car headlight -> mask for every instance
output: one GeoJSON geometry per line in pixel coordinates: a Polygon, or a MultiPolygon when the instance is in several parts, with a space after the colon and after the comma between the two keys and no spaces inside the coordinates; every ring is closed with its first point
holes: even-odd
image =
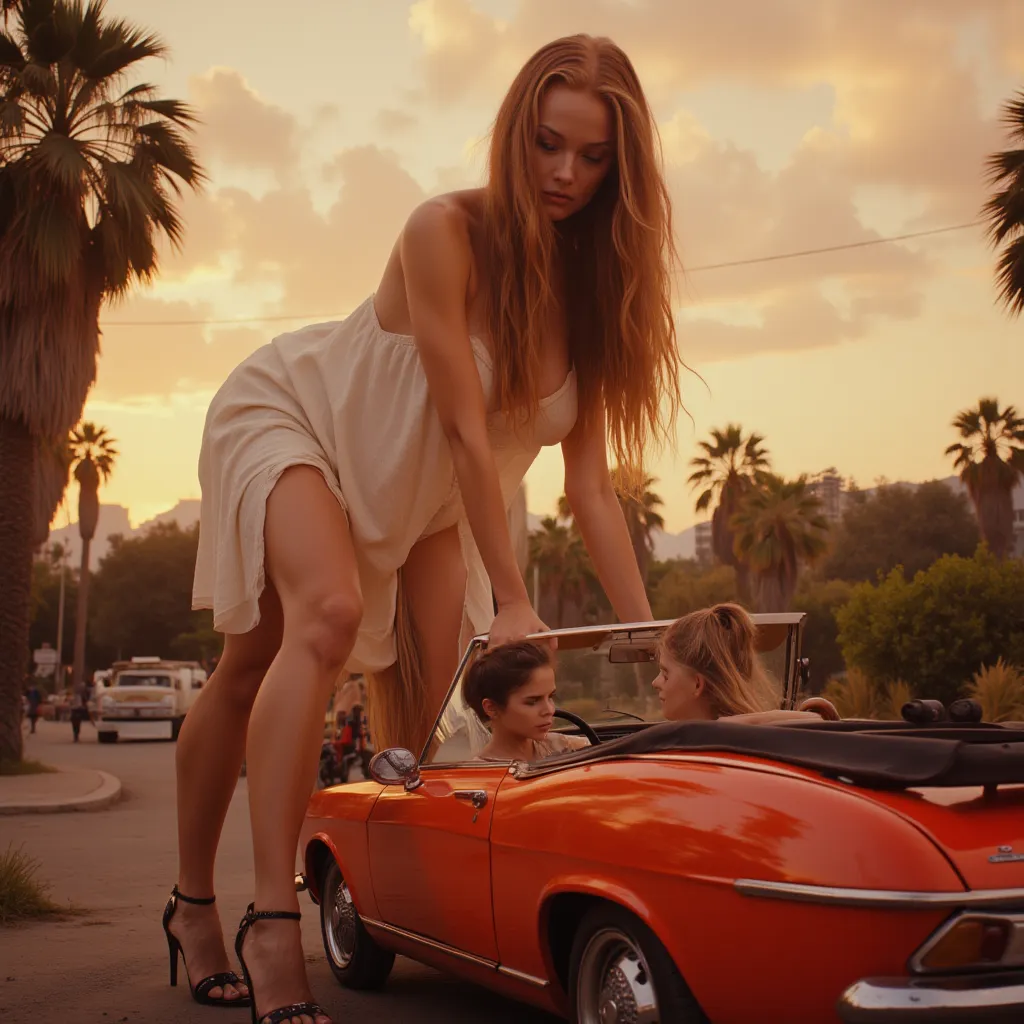
{"type": "Polygon", "coordinates": [[[984,969],[1006,969],[1024,966],[1024,914],[1002,914],[986,915],[966,913],[947,921],[916,953],[909,964],[916,973],[934,973],[984,969]]]}

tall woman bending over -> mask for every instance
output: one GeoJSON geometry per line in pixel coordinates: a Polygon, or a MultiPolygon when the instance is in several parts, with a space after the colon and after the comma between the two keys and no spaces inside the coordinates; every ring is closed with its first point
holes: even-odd
{"type": "Polygon", "coordinates": [[[181,942],[193,980],[229,970],[215,907],[177,899],[211,897],[215,851],[244,753],[246,759],[255,865],[255,909],[294,915],[255,919],[239,935],[248,984],[230,980],[207,989],[207,999],[237,1005],[253,996],[259,1021],[328,1024],[328,1016],[311,1002],[302,957],[293,877],[298,834],[315,777],[325,704],[342,667],[368,674],[371,728],[377,746],[420,746],[456,669],[461,643],[472,633],[489,631],[492,646],[545,628],[532,610],[511,544],[505,510],[542,445],[562,444],[565,494],[619,621],[648,620],[651,613],[609,473],[607,449],[626,471],[640,472],[646,447],[668,438],[679,402],[679,370],[671,308],[672,228],[652,114],[631,63],[613,42],[580,35],[552,42],[533,55],[514,80],[493,125],[487,187],[438,196],[411,213],[374,293],[344,321],[315,325],[274,339],[234,370],[210,405],[200,460],[203,502],[194,605],[213,608],[215,627],[226,634],[222,660],[183,725],[177,750],[180,880],[168,912],[171,938],[181,942]]]}

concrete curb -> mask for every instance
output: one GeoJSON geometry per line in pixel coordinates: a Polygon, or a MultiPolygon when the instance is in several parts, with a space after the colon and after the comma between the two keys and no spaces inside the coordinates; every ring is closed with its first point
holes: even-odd
{"type": "Polygon", "coordinates": [[[110,807],[122,798],[122,785],[120,779],[106,772],[90,769],[90,773],[100,776],[101,782],[97,788],[84,795],[73,797],[38,797],[21,800],[0,798],[0,815],[13,815],[37,813],[59,813],[79,811],[96,811],[110,807]]]}

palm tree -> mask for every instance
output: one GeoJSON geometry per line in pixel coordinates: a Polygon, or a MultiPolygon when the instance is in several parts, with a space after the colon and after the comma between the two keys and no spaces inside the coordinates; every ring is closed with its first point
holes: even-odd
{"type": "MultiPolygon", "coordinates": [[[[646,583],[654,548],[654,530],[664,530],[664,519],[658,510],[664,503],[660,496],[651,490],[658,480],[652,476],[644,476],[635,495],[627,489],[624,474],[616,467],[611,473],[612,483],[622,509],[642,580],[646,583]]],[[[558,498],[557,519],[568,521],[571,530],[579,533],[567,497],[563,494],[558,498]]]]}
{"type": "Polygon", "coordinates": [[[0,32],[0,510],[0,758],[21,758],[20,691],[27,660],[33,526],[33,495],[38,447],[64,437],[77,422],[96,371],[99,312],[104,299],[125,294],[135,281],[152,279],[157,269],[157,235],[177,246],[183,233],[175,202],[183,186],[197,187],[204,177],[188,142],[195,117],[181,102],[160,98],[154,86],[126,82],[143,59],[167,55],[162,41],[122,20],[105,18],[103,0],[20,0],[6,4],[0,32]]]}
{"type": "MultiPolygon", "coordinates": [[[[554,602],[555,618],[552,628],[559,628],[563,622],[565,605],[572,573],[572,548],[578,537],[571,527],[564,524],[554,517],[543,517],[539,528],[529,535],[530,563],[538,566],[543,588],[554,602]]],[[[540,600],[538,595],[536,602],[539,610],[540,600]]]]}
{"type": "Polygon", "coordinates": [[[634,496],[627,492],[624,479],[617,469],[612,471],[612,482],[620,501],[642,580],[646,586],[650,564],[654,550],[654,530],[664,530],[664,520],[659,510],[664,504],[660,496],[652,490],[658,480],[652,476],[644,476],[634,496]]]}
{"type": "Polygon", "coordinates": [[[992,155],[988,161],[991,183],[997,190],[984,207],[983,216],[988,222],[988,234],[994,246],[1005,246],[998,262],[997,277],[1001,299],[1013,314],[1024,312],[1024,90],[1004,106],[1004,118],[1012,142],[1021,143],[1019,147],[992,155]]]}
{"type": "Polygon", "coordinates": [[[33,522],[32,547],[37,549],[48,540],[50,524],[63,498],[68,484],[72,457],[68,443],[62,441],[55,443],[42,442],[37,446],[33,493],[33,522]]]}
{"type": "Polygon", "coordinates": [[[821,502],[808,489],[806,476],[790,482],[772,474],[763,474],[757,486],[748,490],[731,522],[735,537],[735,552],[738,558],[749,567],[752,574],[754,604],[760,612],[787,611],[796,589],[801,564],[814,562],[827,551],[829,522],[820,512],[821,502]]]}
{"type": "Polygon", "coordinates": [[[952,422],[963,440],[948,447],[945,454],[955,456],[954,465],[959,471],[975,509],[982,537],[996,557],[1003,558],[1012,552],[1014,541],[1012,492],[1024,476],[1024,421],[1011,405],[1000,411],[997,398],[988,397],[980,400],[978,408],[961,411],[952,422]]]}
{"type": "Polygon", "coordinates": [[[688,479],[691,487],[704,487],[695,504],[695,511],[705,513],[717,496],[717,505],[712,516],[712,549],[716,559],[722,564],[736,568],[738,593],[741,600],[750,601],[749,567],[736,555],[732,523],[745,495],[769,469],[770,463],[763,436],[752,432],[745,440],[739,424],[729,424],[724,431],[716,429],[711,430],[712,440],[698,442],[705,455],[693,458],[690,464],[695,469],[688,479]]]}
{"type": "Polygon", "coordinates": [[[90,565],[90,551],[98,520],[99,508],[98,490],[100,483],[109,480],[118,453],[114,439],[108,435],[105,428],[97,428],[93,423],[85,422],[72,433],[70,441],[75,477],[79,485],[78,522],[82,545],[77,601],[72,686],[77,689],[83,682],[90,565]]]}

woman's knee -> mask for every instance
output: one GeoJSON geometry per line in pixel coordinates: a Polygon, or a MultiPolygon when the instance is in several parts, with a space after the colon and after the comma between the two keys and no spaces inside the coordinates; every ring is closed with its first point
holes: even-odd
{"type": "Polygon", "coordinates": [[[339,588],[328,592],[307,596],[285,610],[285,643],[299,643],[325,671],[336,672],[342,668],[354,645],[363,614],[362,598],[357,590],[350,588],[339,588]]]}

